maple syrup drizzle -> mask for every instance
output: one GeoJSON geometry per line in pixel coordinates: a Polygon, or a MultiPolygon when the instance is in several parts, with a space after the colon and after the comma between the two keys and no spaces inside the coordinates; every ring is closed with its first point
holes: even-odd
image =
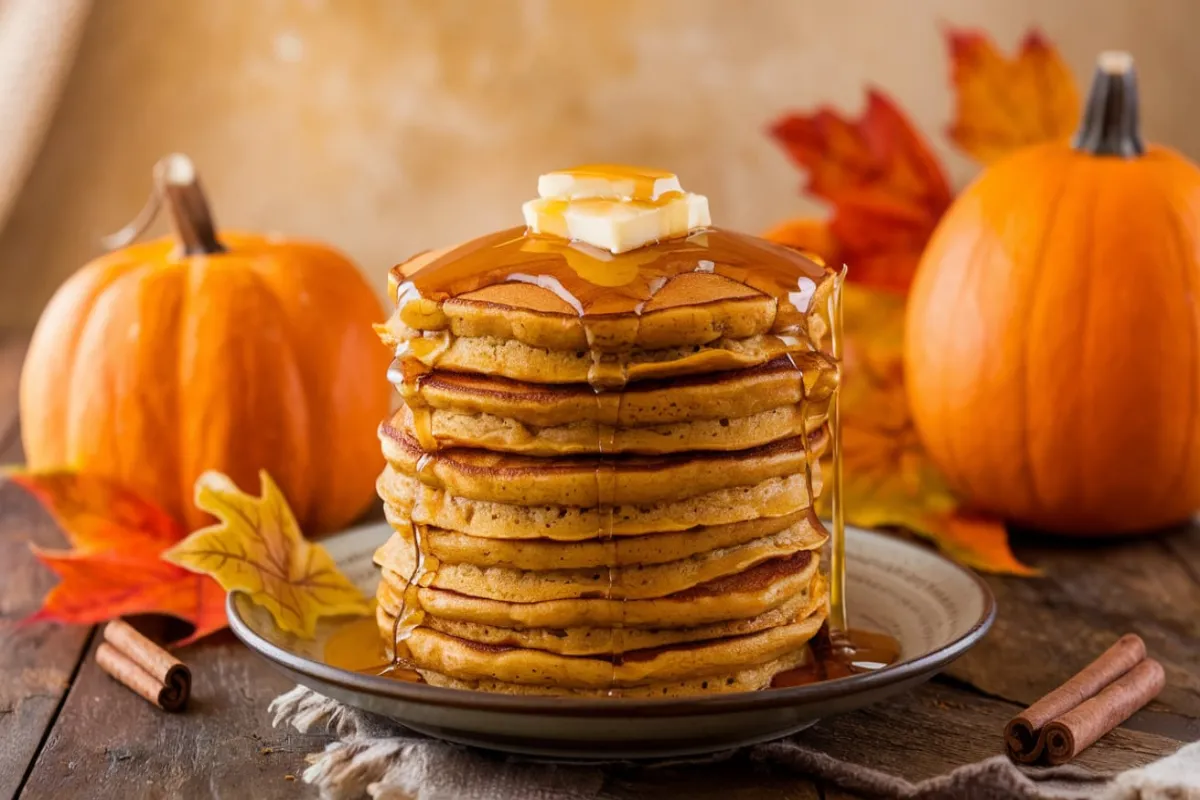
{"type": "Polygon", "coordinates": [[[899,642],[888,634],[860,629],[847,629],[839,633],[831,631],[828,626],[824,626],[809,646],[809,658],[799,666],[779,673],[772,679],[771,688],[788,688],[875,671],[894,663],[899,659],[901,652],[899,642]]]}
{"type": "Polygon", "coordinates": [[[398,666],[388,650],[387,643],[380,634],[376,618],[372,615],[346,621],[332,632],[325,645],[323,659],[326,664],[361,674],[386,676],[393,679],[417,682],[422,680],[417,671],[398,666]]]}
{"type": "MultiPolygon", "coordinates": [[[[825,311],[831,331],[831,351],[841,376],[841,285],[845,271],[839,275],[795,251],[755,238],[711,227],[617,256],[581,242],[534,234],[519,227],[484,236],[439,255],[401,283],[396,295],[399,320],[418,329],[434,304],[496,284],[507,282],[531,283],[552,292],[580,317],[592,357],[587,379],[597,401],[598,465],[595,473],[598,514],[597,537],[604,544],[608,574],[606,598],[611,609],[622,586],[613,532],[616,491],[615,439],[631,355],[637,345],[641,316],[656,293],[674,277],[687,272],[715,273],[753,288],[776,300],[776,316],[770,332],[792,350],[820,349],[809,335],[809,316],[825,311]],[[814,304],[821,283],[834,281],[823,310],[814,304]],[[621,316],[633,316],[633,326],[598,325],[621,316]]],[[[820,673],[823,680],[893,662],[899,651],[895,641],[879,633],[852,631],[846,626],[844,524],[842,501],[839,391],[831,398],[829,415],[833,436],[831,563],[830,567],[830,643],[812,663],[777,677],[776,685],[799,685],[805,675],[820,673]]],[[[453,342],[453,333],[431,330],[400,343],[390,375],[410,409],[414,437],[425,451],[416,467],[421,484],[437,484],[430,471],[437,458],[438,443],[431,427],[429,409],[421,398],[420,385],[453,342]]],[[[415,564],[393,632],[393,670],[405,671],[402,642],[424,617],[416,592],[434,581],[437,560],[425,555],[420,525],[411,525],[415,564]]],[[[624,600],[618,602],[610,638],[613,669],[608,695],[617,696],[616,672],[623,656],[624,600]]],[[[635,201],[657,202],[652,186],[661,175],[635,173],[635,201]]],[[[814,501],[811,454],[806,451],[805,480],[810,502],[814,501]]],[[[810,403],[806,386],[800,402],[801,419],[807,420],[810,403]]],[[[608,166],[599,165],[595,174],[612,177],[608,166]]],[[[789,352],[793,368],[803,371],[789,352]]]]}
{"type": "MultiPolygon", "coordinates": [[[[529,233],[519,226],[476,239],[440,255],[405,280],[398,289],[397,304],[401,320],[409,323],[423,320],[429,301],[437,303],[492,285],[517,280],[549,287],[582,317],[637,314],[653,294],[654,288],[679,274],[696,271],[711,272],[744,284],[778,300],[773,334],[804,336],[809,306],[819,284],[830,277],[830,273],[795,251],[762,240],[712,227],[647,247],[616,255],[583,243],[529,233]]],[[[632,335],[604,348],[610,350],[633,349],[637,340],[632,335]]]]}
{"type": "MultiPolygon", "coordinates": [[[[843,644],[856,645],[850,631],[845,593],[846,577],[844,493],[842,452],[841,393],[840,388],[830,398],[828,414],[832,437],[831,480],[831,511],[832,523],[830,557],[830,599],[829,624],[835,635],[842,634],[843,644]]],[[[840,387],[843,374],[843,324],[842,293],[846,272],[844,266],[840,275],[836,276],[828,301],[829,308],[831,349],[840,387]]]]}

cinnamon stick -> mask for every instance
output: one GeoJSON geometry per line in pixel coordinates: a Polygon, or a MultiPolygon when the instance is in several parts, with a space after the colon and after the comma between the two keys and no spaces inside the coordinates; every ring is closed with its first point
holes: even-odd
{"type": "Polygon", "coordinates": [[[190,695],[191,675],[189,668],[161,647],[144,636],[123,620],[114,620],[106,625],[102,634],[104,640],[97,649],[96,660],[102,669],[125,686],[166,711],[178,711],[184,708],[190,695]]]}
{"type": "Polygon", "coordinates": [[[1153,659],[1145,659],[1095,696],[1047,724],[1044,729],[1043,737],[1048,762],[1053,765],[1066,763],[1107,733],[1119,725],[1157,696],[1165,686],[1165,673],[1160,663],[1153,659]]]}
{"type": "Polygon", "coordinates": [[[1046,739],[1042,734],[1043,728],[1054,719],[1065,714],[1101,692],[1106,687],[1145,659],[1146,651],[1144,641],[1136,634],[1126,634],[1094,661],[1061,686],[1047,694],[1007,724],[1004,734],[1006,748],[1011,758],[1021,763],[1034,763],[1042,756],[1046,739]]]}

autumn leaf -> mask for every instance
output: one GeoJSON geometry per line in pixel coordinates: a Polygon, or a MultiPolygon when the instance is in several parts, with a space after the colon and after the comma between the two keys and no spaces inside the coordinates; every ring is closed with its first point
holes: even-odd
{"type": "Polygon", "coordinates": [[[948,30],[947,35],[952,64],[952,82],[956,90],[955,118],[946,132],[959,148],[982,164],[988,164],[1022,147],[1070,136],[1078,122],[1080,110],[1079,92],[1069,69],[1055,48],[1035,31],[1027,34],[1014,58],[1005,58],[985,35],[976,31],[948,30]]]}
{"type": "Polygon", "coordinates": [[[196,531],[164,554],[164,558],[189,570],[210,575],[227,591],[242,591],[271,614],[280,630],[313,639],[317,622],[320,617],[370,614],[372,606],[360,590],[339,571],[334,561],[323,548],[304,540],[293,514],[279,488],[266,472],[260,472],[261,498],[242,492],[227,476],[211,470],[201,475],[195,485],[195,504],[220,520],[218,524],[196,531]]]}
{"type": "MultiPolygon", "coordinates": [[[[843,290],[843,310],[846,338],[841,414],[846,519],[862,527],[904,527],[932,541],[955,560],[983,571],[1022,575],[1035,574],[1012,555],[1002,521],[965,512],[921,447],[905,399],[902,363],[903,299],[893,293],[848,286],[843,290]]],[[[828,493],[821,501],[828,504],[828,493]]]]}
{"type": "Polygon", "coordinates": [[[186,644],[226,626],[223,591],[212,580],[160,560],[162,551],[184,538],[186,531],[165,511],[110,479],[66,471],[34,472],[14,470],[7,477],[34,496],[59,525],[71,546],[70,550],[32,548],[37,558],[61,578],[29,621],[50,620],[66,623],[93,624],[121,616],[145,613],[160,613],[178,617],[196,626],[186,644]]]}
{"type": "Polygon", "coordinates": [[[944,170],[922,137],[893,102],[879,90],[869,91],[866,109],[857,121],[850,121],[825,107],[809,115],[793,114],[783,117],[769,131],[774,138],[808,177],[804,191],[831,204],[833,211],[825,232],[810,220],[808,231],[794,224],[777,227],[769,237],[782,241],[800,232],[819,236],[832,263],[850,264],[849,281],[904,292],[910,284],[923,247],[951,200],[951,191],[944,170]]]}
{"type": "MultiPolygon", "coordinates": [[[[900,354],[904,299],[926,243],[953,197],[944,171],[928,144],[886,94],[871,89],[862,117],[853,121],[826,107],[809,114],[786,114],[769,132],[807,177],[804,192],[831,205],[829,220],[798,218],[779,223],[764,234],[770,240],[821,256],[828,264],[848,266],[845,308],[847,341],[842,418],[849,520],[868,527],[904,527],[927,537],[957,560],[987,571],[1032,574],[1010,552],[1002,523],[964,510],[922,448],[908,413],[900,354]]],[[[1079,116],[1079,96],[1069,71],[1056,50],[1036,33],[1029,34],[1012,60],[1000,55],[984,34],[948,29],[957,111],[949,132],[955,144],[985,164],[1017,148],[1068,135],[1079,116]]]]}

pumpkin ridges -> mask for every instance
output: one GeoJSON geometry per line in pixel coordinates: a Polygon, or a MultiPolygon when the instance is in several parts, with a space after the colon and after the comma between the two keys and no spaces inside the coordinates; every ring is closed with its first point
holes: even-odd
{"type": "Polygon", "coordinates": [[[94,262],[70,277],[54,295],[44,311],[35,329],[26,354],[19,385],[19,403],[23,448],[28,466],[33,469],[43,469],[66,463],[68,451],[65,427],[65,410],[72,400],[70,393],[64,390],[69,384],[76,348],[89,312],[96,299],[107,287],[113,277],[133,266],[119,259],[107,259],[94,262]]]}
{"type": "MultiPolygon", "coordinates": [[[[242,250],[227,264],[215,264],[214,267],[236,270],[254,289],[260,300],[255,304],[259,319],[267,321],[280,331],[275,346],[267,349],[267,359],[300,384],[295,390],[285,392],[281,400],[280,416],[292,421],[293,434],[284,438],[295,448],[286,454],[269,453],[263,467],[269,472],[289,499],[289,505],[303,532],[309,532],[307,527],[320,483],[319,462],[314,456],[321,439],[315,438],[314,418],[322,412],[310,400],[310,388],[305,379],[304,360],[297,339],[299,332],[278,293],[278,288],[263,274],[280,268],[275,262],[258,257],[254,247],[260,243],[252,241],[242,242],[242,250]],[[283,460],[287,461],[286,467],[269,466],[283,460]],[[291,478],[278,478],[290,469],[291,478]]],[[[249,486],[258,486],[257,474],[246,478],[249,486]]],[[[263,342],[256,338],[253,348],[256,352],[263,342]]]]}
{"type": "MultiPolygon", "coordinates": [[[[1188,418],[1183,430],[1185,434],[1181,456],[1181,462],[1176,472],[1177,478],[1172,482],[1164,482],[1160,488],[1160,497],[1156,499],[1158,505],[1165,505],[1187,493],[1197,495],[1196,503],[1200,506],[1200,492],[1184,484],[1188,476],[1195,475],[1200,462],[1196,461],[1197,449],[1200,439],[1197,435],[1200,424],[1200,310],[1192,301],[1192,324],[1189,331],[1190,351],[1198,357],[1189,359],[1189,385],[1188,418]]],[[[1170,240],[1175,247],[1177,263],[1181,266],[1181,283],[1187,288],[1185,296],[1196,297],[1195,269],[1188,269],[1189,256],[1184,245],[1188,237],[1181,227],[1179,218],[1172,212],[1176,201],[1171,173],[1164,176],[1156,176],[1158,183],[1166,182],[1171,189],[1171,195],[1165,194],[1158,199],[1166,206],[1161,217],[1167,220],[1173,235],[1163,238],[1170,240]]],[[[1188,502],[1185,514],[1197,507],[1188,502]]],[[[1200,183],[1193,183],[1193,193],[1200,189],[1200,183]]]]}
{"type": "MultiPolygon", "coordinates": [[[[161,486],[163,463],[171,457],[159,450],[161,437],[146,430],[154,428],[140,417],[144,408],[163,404],[161,391],[168,385],[161,381],[145,384],[139,378],[139,337],[131,337],[130,326],[140,322],[139,289],[148,269],[144,264],[130,264],[117,275],[110,274],[103,291],[97,294],[84,317],[79,335],[70,351],[71,367],[64,380],[55,390],[68,396],[63,415],[51,424],[59,425],[66,449],[64,461],[71,466],[85,466],[89,472],[115,480],[141,495],[150,496],[161,486]],[[98,416],[118,422],[114,425],[97,424],[98,416]],[[144,450],[144,441],[154,442],[154,446],[144,450]]],[[[177,504],[165,503],[164,509],[177,518],[181,510],[177,504]]]]}
{"type": "Polygon", "coordinates": [[[298,362],[313,409],[312,432],[316,511],[310,522],[313,532],[337,529],[354,519],[374,501],[373,481],[383,464],[374,430],[390,409],[391,388],[384,378],[390,357],[375,338],[370,325],[386,316],[378,297],[360,278],[357,268],[337,251],[320,245],[302,245],[306,253],[298,269],[286,271],[264,269],[259,272],[272,286],[291,322],[298,348],[310,355],[310,360],[298,362]],[[323,325],[312,324],[319,317],[323,325]]]}
{"type": "MultiPolygon", "coordinates": [[[[181,493],[190,501],[192,487],[201,473],[218,465],[240,487],[256,487],[259,469],[267,469],[290,500],[300,506],[309,485],[308,418],[294,401],[304,390],[294,362],[280,353],[288,336],[286,322],[269,290],[236,254],[190,260],[189,275],[192,312],[187,319],[181,363],[181,381],[187,392],[181,399],[179,426],[181,430],[181,493]]],[[[207,523],[210,519],[189,503],[184,515],[190,528],[207,523]]]]}
{"type": "Polygon", "coordinates": [[[1031,518],[1046,514],[1049,509],[1081,505],[1081,466],[1078,462],[1053,470],[1045,466],[1061,448],[1086,448],[1085,421],[1089,413],[1088,392],[1061,391],[1060,383],[1064,380],[1083,387],[1090,380],[1088,346],[1094,341],[1088,319],[1098,298],[1082,296],[1091,286],[1088,276],[1091,261],[1085,257],[1094,248],[1096,199],[1088,174],[1073,161],[1064,162],[1058,194],[1043,213],[1052,221],[1042,232],[1041,252],[1032,266],[1037,275],[1030,312],[1030,323],[1025,333],[1025,394],[1019,403],[1026,416],[1026,469],[1031,472],[1035,489],[1028,514],[1031,518]],[[1061,413],[1048,420],[1043,412],[1048,400],[1061,408],[1061,413]]]}
{"type": "MultiPolygon", "coordinates": [[[[972,278],[980,263],[978,251],[983,247],[991,245],[980,237],[973,243],[962,275],[958,285],[958,292],[953,292],[953,286],[948,287],[946,291],[957,296],[952,308],[961,308],[972,283],[972,278]]],[[[938,447],[947,455],[947,474],[953,476],[950,480],[960,485],[968,496],[978,496],[970,473],[962,469],[957,453],[944,435],[938,447]]],[[[940,416],[949,416],[951,395],[946,386],[946,374],[944,370],[939,377],[940,381],[939,393],[943,400],[940,416]]],[[[982,360],[977,366],[977,370],[984,367],[982,360]]]]}

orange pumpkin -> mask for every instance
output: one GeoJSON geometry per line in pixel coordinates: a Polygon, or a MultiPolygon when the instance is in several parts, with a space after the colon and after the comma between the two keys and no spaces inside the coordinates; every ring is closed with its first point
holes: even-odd
{"type": "Polygon", "coordinates": [[[1200,504],[1200,172],[1178,153],[1159,146],[1144,147],[1138,133],[1137,94],[1131,59],[1123,53],[1102,55],[1081,126],[1074,141],[1028,148],[990,168],[957,199],[940,223],[922,259],[910,297],[906,328],[905,365],[911,411],[924,444],[955,488],[979,507],[1032,527],[1070,534],[1123,533],[1150,529],[1185,520],[1200,504]]]}
{"type": "Polygon", "coordinates": [[[371,324],[384,316],[380,301],[349,259],[326,246],[249,234],[224,233],[217,238],[189,160],[169,156],[159,191],[169,204],[178,237],[130,246],[90,262],[60,288],[39,320],[23,369],[20,396],[23,444],[30,469],[70,468],[115,478],[155,501],[191,528],[205,524],[206,516],[193,505],[193,484],[203,470],[219,469],[244,488],[256,491],[258,469],[266,469],[280,485],[306,534],[336,529],[354,520],[374,498],[374,480],[382,465],[374,430],[390,407],[390,388],[385,379],[388,357],[375,338],[371,324]]]}

